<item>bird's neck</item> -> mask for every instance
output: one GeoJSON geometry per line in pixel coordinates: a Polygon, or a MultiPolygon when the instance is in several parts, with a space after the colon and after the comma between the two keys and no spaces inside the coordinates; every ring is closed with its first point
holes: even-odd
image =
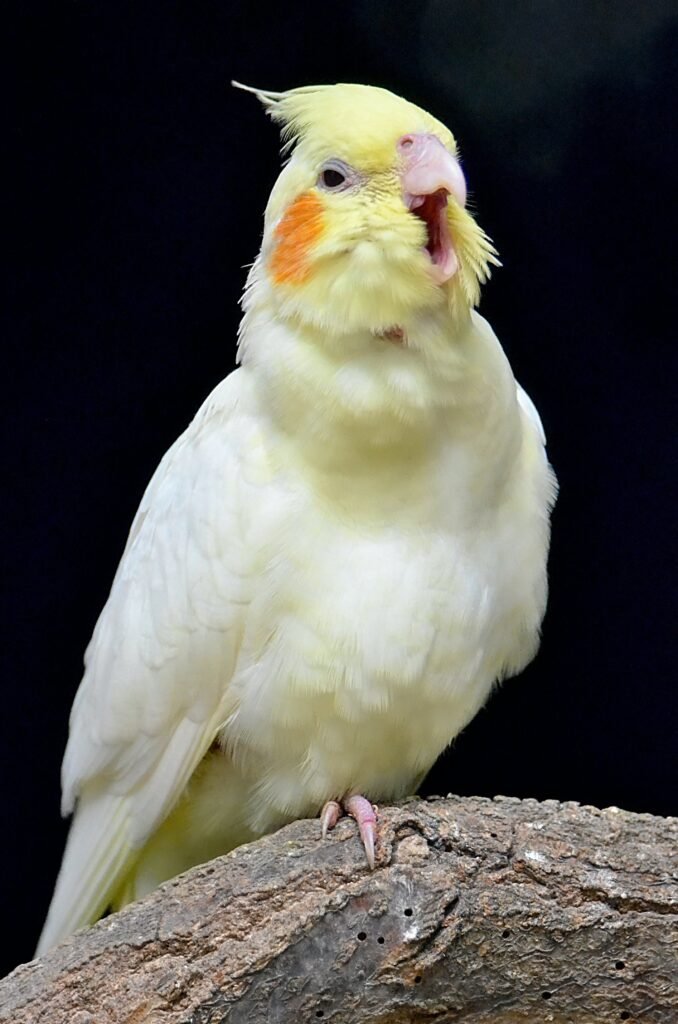
{"type": "Polygon", "coordinates": [[[336,508],[350,507],[350,514],[374,518],[376,511],[387,521],[403,516],[416,523],[447,509],[442,517],[449,520],[450,490],[468,496],[460,507],[467,518],[477,518],[503,488],[520,451],[521,429],[513,373],[490,326],[474,312],[456,321],[438,311],[404,325],[407,337],[400,342],[366,332],[335,337],[283,319],[270,306],[251,304],[241,330],[241,361],[251,383],[259,415],[276,443],[270,452],[283,454],[281,465],[298,464],[301,475],[336,508]]]}
{"type": "Polygon", "coordinates": [[[429,447],[443,424],[447,434],[457,422],[459,431],[492,417],[493,408],[514,396],[515,388],[509,366],[493,333],[476,313],[454,318],[446,309],[418,315],[397,331],[376,335],[368,331],[336,335],[282,317],[265,301],[250,304],[241,329],[240,360],[251,374],[265,413],[280,431],[296,438],[311,460],[348,462],[355,468],[357,461],[409,456],[416,447],[429,447]]]}

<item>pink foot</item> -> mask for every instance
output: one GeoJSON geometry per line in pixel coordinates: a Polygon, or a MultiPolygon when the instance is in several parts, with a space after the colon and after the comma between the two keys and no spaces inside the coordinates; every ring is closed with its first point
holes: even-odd
{"type": "Polygon", "coordinates": [[[337,801],[331,800],[324,805],[321,815],[322,838],[326,839],[328,831],[332,830],[343,813],[341,805],[337,801]]]}
{"type": "Polygon", "coordinates": [[[353,795],[339,802],[333,800],[326,803],[321,813],[322,837],[326,837],[328,831],[332,830],[344,811],[356,820],[368,863],[370,868],[375,869],[376,815],[374,806],[365,798],[359,795],[353,795]]]}

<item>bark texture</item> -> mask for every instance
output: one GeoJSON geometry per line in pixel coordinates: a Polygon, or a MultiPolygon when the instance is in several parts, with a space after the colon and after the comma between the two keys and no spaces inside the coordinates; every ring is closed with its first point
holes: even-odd
{"type": "Polygon", "coordinates": [[[144,900],[74,936],[40,960],[18,968],[0,984],[0,1020],[5,1024],[265,1024],[316,1024],[420,1024],[424,1022],[598,1024],[617,1021],[678,1023],[678,820],[559,803],[509,799],[448,798],[409,802],[380,810],[377,870],[367,868],[353,821],[343,820],[326,842],[319,839],[317,822],[300,822],[175,879],[144,900]]]}

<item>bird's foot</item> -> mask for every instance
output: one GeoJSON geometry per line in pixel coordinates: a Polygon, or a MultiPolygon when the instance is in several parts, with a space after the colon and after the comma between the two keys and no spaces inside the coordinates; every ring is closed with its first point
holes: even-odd
{"type": "Polygon", "coordinates": [[[376,809],[367,799],[359,795],[354,795],[344,799],[340,802],[331,799],[325,804],[321,813],[321,819],[322,837],[325,838],[330,830],[334,828],[340,817],[345,813],[351,816],[356,820],[368,863],[371,869],[375,868],[376,809]]]}

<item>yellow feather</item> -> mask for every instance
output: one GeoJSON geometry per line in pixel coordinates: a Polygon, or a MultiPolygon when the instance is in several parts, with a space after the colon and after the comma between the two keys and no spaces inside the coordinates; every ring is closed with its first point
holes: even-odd
{"type": "MultiPolygon", "coordinates": [[[[294,154],[277,181],[267,206],[262,256],[264,263],[273,256],[275,227],[296,198],[315,184],[319,168],[326,159],[339,158],[365,175],[365,185],[353,195],[325,195],[326,230],[308,258],[314,271],[278,290],[281,314],[334,334],[366,328],[378,332],[421,312],[446,303],[453,316],[462,317],[479,302],[480,286],[489,278],[491,265],[499,265],[495,248],[469,212],[453,200],[448,205],[448,222],[459,261],[458,272],[442,289],[431,282],[422,250],[427,238],[424,224],[408,212],[403,203],[396,156],[396,141],[406,133],[423,132],[435,135],[453,155],[458,156],[457,142],[448,128],[421,108],[383,89],[355,84],[304,87],[277,94],[233,84],[255,94],[275,122],[281,125],[284,151],[294,154]]],[[[262,268],[260,263],[252,272],[255,280],[262,268]]]]}

